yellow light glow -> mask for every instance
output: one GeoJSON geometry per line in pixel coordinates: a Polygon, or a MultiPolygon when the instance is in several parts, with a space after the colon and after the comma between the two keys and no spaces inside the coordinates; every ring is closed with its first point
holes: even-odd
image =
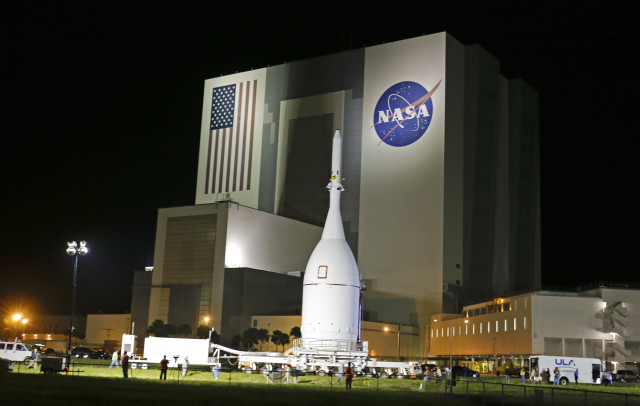
{"type": "Polygon", "coordinates": [[[436,322],[439,320],[435,319],[432,321],[436,322]]]}
{"type": "Polygon", "coordinates": [[[464,320],[464,323],[468,323],[469,321],[468,320],[464,320]]]}
{"type": "Polygon", "coordinates": [[[21,319],[22,317],[22,315],[20,314],[14,314],[12,317],[14,321],[17,321],[21,319]]]}
{"type": "Polygon", "coordinates": [[[205,323],[208,323],[210,320],[211,319],[207,316],[205,316],[204,319],[205,323]]]}
{"type": "Polygon", "coordinates": [[[34,334],[34,337],[37,338],[38,336],[38,334],[34,334]]]}
{"type": "Polygon", "coordinates": [[[389,328],[385,326],[384,329],[385,332],[388,332],[389,330],[389,328]]]}
{"type": "Polygon", "coordinates": [[[23,324],[27,324],[28,323],[28,319],[23,319],[22,322],[23,324]]]}

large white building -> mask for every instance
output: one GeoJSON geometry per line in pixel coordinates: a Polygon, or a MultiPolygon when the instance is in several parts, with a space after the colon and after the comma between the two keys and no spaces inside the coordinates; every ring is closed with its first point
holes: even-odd
{"type": "Polygon", "coordinates": [[[173,313],[193,321],[210,314],[223,335],[231,333],[222,329],[224,275],[229,269],[245,267],[279,273],[302,271],[327,213],[329,194],[324,190],[330,170],[332,133],[339,128],[344,137],[342,214],[347,241],[355,255],[366,287],[363,305],[364,320],[416,327],[422,335],[410,356],[425,356],[428,342],[426,334],[431,313],[458,312],[461,306],[498,296],[540,288],[540,233],[537,93],[521,80],[502,77],[499,62],[479,45],[464,46],[445,33],[440,33],[206,80],[204,86],[201,137],[195,206],[160,210],[148,319],[170,319],[173,313]],[[271,220],[256,224],[249,221],[230,228],[222,220],[209,217],[221,207],[268,216],[271,220]],[[186,239],[192,233],[215,237],[215,242],[203,243],[196,267],[186,239]],[[274,238],[279,238],[277,261],[262,255],[274,238]],[[171,231],[180,223],[186,233],[171,231]],[[272,238],[264,227],[272,227],[272,238]]]}
{"type": "Polygon", "coordinates": [[[637,369],[637,364],[640,360],[640,290],[627,288],[622,284],[603,284],[602,286],[575,291],[541,291],[497,299],[492,301],[465,306],[461,314],[434,314],[430,324],[430,354],[443,359],[452,358],[455,364],[463,363],[483,372],[491,371],[509,361],[526,364],[530,355],[548,355],[595,358],[608,362],[607,369],[611,371],[619,369],[637,369]]]}

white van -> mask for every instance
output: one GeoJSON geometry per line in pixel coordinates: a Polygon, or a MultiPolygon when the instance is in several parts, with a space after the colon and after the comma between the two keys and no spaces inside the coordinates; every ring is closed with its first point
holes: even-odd
{"type": "Polygon", "coordinates": [[[4,358],[14,362],[21,362],[31,358],[31,352],[25,344],[17,342],[6,342],[0,341],[0,358],[4,358]]]}
{"type": "Polygon", "coordinates": [[[537,366],[541,378],[543,371],[548,369],[550,376],[549,381],[553,382],[555,368],[558,368],[560,375],[560,384],[564,385],[575,382],[575,372],[578,368],[578,383],[587,383],[592,384],[601,382],[601,377],[603,369],[602,363],[600,359],[594,358],[567,357],[555,356],[547,356],[542,355],[530,357],[530,371],[534,371],[537,366]]]}

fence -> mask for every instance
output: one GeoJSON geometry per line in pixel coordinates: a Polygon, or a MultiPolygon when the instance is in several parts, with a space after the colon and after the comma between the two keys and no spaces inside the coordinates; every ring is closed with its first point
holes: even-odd
{"type": "Polygon", "coordinates": [[[601,386],[594,386],[594,390],[568,388],[546,384],[519,384],[503,383],[481,380],[464,379],[457,382],[453,380],[446,383],[447,393],[454,396],[463,396],[480,400],[482,404],[511,404],[515,403],[537,405],[541,404],[556,405],[600,405],[606,403],[613,403],[617,405],[640,405],[640,392],[635,385],[625,387],[623,392],[608,390],[599,390],[601,386]]]}

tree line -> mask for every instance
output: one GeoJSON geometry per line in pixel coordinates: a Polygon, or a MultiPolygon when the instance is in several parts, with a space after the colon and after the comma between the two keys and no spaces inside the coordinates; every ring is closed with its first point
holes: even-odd
{"type": "MultiPolygon", "coordinates": [[[[247,350],[254,348],[254,346],[259,345],[259,349],[263,351],[263,344],[270,342],[276,345],[276,351],[280,345],[283,351],[285,346],[291,342],[290,337],[299,338],[301,337],[300,327],[293,327],[288,334],[276,329],[271,333],[266,329],[259,329],[251,327],[247,329],[240,335],[235,335],[232,339],[232,346],[237,348],[242,347],[247,350]]],[[[187,324],[183,324],[176,326],[173,324],[166,324],[161,320],[157,319],[147,328],[147,334],[159,337],[192,337],[192,328],[187,324]]],[[[205,325],[199,325],[195,333],[196,338],[209,338],[210,327],[205,325]]],[[[220,343],[220,335],[215,330],[211,334],[211,338],[214,343],[220,343]]]]}

